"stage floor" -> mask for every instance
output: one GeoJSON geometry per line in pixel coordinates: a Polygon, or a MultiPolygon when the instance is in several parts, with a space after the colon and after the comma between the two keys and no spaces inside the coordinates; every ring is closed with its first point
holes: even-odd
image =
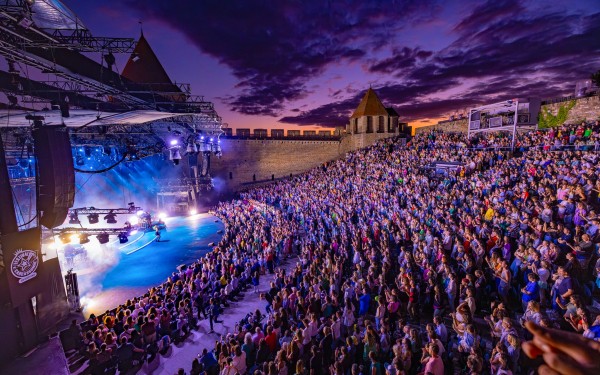
{"type": "Polygon", "coordinates": [[[64,250],[58,252],[62,270],[65,271],[71,268],[77,273],[81,300],[86,318],[91,313],[97,314],[113,308],[130,298],[144,294],[150,288],[164,281],[182,264],[189,264],[206,254],[212,248],[207,244],[220,242],[222,233],[216,233],[225,227],[218,218],[208,214],[200,214],[191,216],[166,218],[167,229],[161,232],[161,241],[156,243],[154,232],[138,233],[129,237],[129,241],[123,245],[114,240],[105,245],[100,245],[94,240],[84,247],[86,253],[76,256],[70,263],[64,258],[64,250]]]}

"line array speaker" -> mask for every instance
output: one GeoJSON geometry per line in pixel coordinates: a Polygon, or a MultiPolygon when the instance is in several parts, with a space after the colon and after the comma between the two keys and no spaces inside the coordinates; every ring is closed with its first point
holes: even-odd
{"type": "Polygon", "coordinates": [[[33,131],[34,145],[34,151],[38,165],[37,173],[38,179],[37,208],[41,215],[40,223],[48,228],[54,228],[61,225],[67,217],[68,209],[73,206],[75,194],[75,179],[72,154],[68,130],[66,126],[36,126],[33,131]]]}

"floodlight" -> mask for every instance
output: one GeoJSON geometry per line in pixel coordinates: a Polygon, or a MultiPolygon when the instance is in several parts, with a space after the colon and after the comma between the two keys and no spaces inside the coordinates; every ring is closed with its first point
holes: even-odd
{"type": "Polygon", "coordinates": [[[120,232],[118,236],[119,241],[121,244],[126,243],[128,242],[128,238],[127,233],[124,232],[120,232]]]}
{"type": "Polygon", "coordinates": [[[88,234],[81,234],[79,238],[79,243],[82,244],[82,245],[90,242],[88,234]]]}
{"type": "Polygon", "coordinates": [[[179,148],[175,148],[170,150],[170,160],[176,165],[178,165],[180,160],[182,159],[179,148]]]}
{"type": "Polygon", "coordinates": [[[109,242],[109,234],[107,233],[101,233],[96,236],[100,244],[105,244],[109,242]]]}
{"type": "Polygon", "coordinates": [[[116,218],[116,214],[112,213],[108,213],[104,218],[108,224],[116,224],[117,222],[116,218]]]}
{"type": "Polygon", "coordinates": [[[59,236],[60,241],[64,244],[69,243],[71,241],[70,236],[68,233],[61,233],[59,236]]]}
{"type": "Polygon", "coordinates": [[[69,215],[69,224],[80,224],[80,222],[78,218],[78,216],[76,212],[70,212],[69,215]]]}
{"type": "Polygon", "coordinates": [[[99,222],[99,215],[97,214],[90,214],[87,216],[89,224],[95,224],[99,222]]]}

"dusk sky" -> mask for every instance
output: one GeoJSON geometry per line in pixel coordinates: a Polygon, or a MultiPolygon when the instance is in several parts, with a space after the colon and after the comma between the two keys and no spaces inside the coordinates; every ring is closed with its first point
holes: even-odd
{"type": "MultiPolygon", "coordinates": [[[[402,121],[418,126],[461,113],[471,106],[517,97],[552,97],[573,94],[576,81],[588,79],[591,73],[600,69],[600,0],[523,1],[509,0],[474,1],[393,0],[285,1],[117,0],[64,1],[96,36],[138,37],[141,19],[145,35],[173,81],[191,83],[193,92],[214,102],[218,112],[232,128],[296,128],[300,126],[344,126],[366,89],[372,85],[385,105],[396,107],[402,121]]],[[[122,71],[127,55],[118,61],[118,69],[122,71]]]]}

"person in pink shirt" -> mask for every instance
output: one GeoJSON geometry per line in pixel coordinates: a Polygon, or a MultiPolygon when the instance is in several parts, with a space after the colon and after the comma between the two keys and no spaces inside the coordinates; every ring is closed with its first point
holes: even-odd
{"type": "Polygon", "coordinates": [[[425,364],[424,372],[420,374],[423,374],[444,375],[444,365],[442,360],[439,355],[439,345],[429,343],[427,347],[423,349],[423,357],[421,361],[422,364],[425,364]]]}

